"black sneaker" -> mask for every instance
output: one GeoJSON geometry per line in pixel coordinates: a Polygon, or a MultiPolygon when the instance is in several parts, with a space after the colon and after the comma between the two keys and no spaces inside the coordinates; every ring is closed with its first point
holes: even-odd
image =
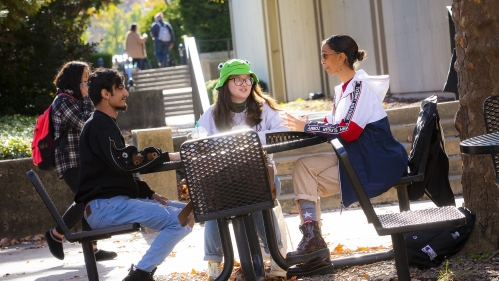
{"type": "Polygon", "coordinates": [[[48,230],[45,234],[44,236],[50,251],[54,257],[55,257],[60,260],[63,260],[65,256],[64,254],[62,240],[52,235],[52,230],[48,230]]]}
{"type": "Polygon", "coordinates": [[[134,265],[132,264],[130,269],[129,270],[129,274],[122,280],[125,281],[154,281],[153,277],[152,277],[156,269],[157,268],[154,269],[152,273],[141,270],[136,268],[137,269],[134,269],[134,265]]]}
{"type": "Polygon", "coordinates": [[[96,261],[102,261],[109,260],[113,259],[117,257],[117,253],[112,251],[109,251],[101,250],[100,249],[94,252],[94,253],[96,261]]]}

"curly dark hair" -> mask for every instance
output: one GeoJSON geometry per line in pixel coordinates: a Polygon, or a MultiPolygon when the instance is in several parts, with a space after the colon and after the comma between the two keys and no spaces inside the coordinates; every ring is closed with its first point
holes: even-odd
{"type": "MultiPolygon", "coordinates": [[[[228,84],[228,79],[221,88],[218,89],[218,95],[214,105],[213,114],[215,125],[219,131],[226,131],[231,129],[234,125],[233,116],[236,109],[231,99],[231,95],[228,84]]],[[[278,110],[278,106],[276,101],[268,95],[263,93],[260,86],[255,82],[252,87],[251,92],[247,99],[247,110],[246,123],[250,128],[258,124],[262,121],[261,116],[263,109],[264,101],[274,110],[278,110]]]]}
{"type": "Polygon", "coordinates": [[[88,74],[90,74],[90,67],[88,63],[79,61],[71,61],[64,64],[56,76],[53,82],[58,89],[58,93],[66,90],[70,90],[73,92],[73,96],[82,102],[83,98],[80,88],[81,80],[84,71],[88,71],[88,74]]]}
{"type": "Polygon", "coordinates": [[[113,85],[117,86],[124,85],[125,79],[121,73],[114,69],[102,68],[97,68],[89,77],[88,83],[89,87],[89,96],[95,106],[96,106],[101,102],[102,98],[101,91],[105,89],[113,95],[113,85]]]}

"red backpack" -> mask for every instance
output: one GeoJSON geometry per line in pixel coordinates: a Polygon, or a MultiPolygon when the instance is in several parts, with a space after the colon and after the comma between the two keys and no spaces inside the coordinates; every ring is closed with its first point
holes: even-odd
{"type": "MultiPolygon", "coordinates": [[[[52,123],[51,117],[51,113],[52,103],[45,111],[43,114],[38,117],[35,125],[34,132],[33,140],[31,145],[32,151],[32,157],[34,165],[43,170],[53,170],[55,167],[55,150],[56,144],[54,140],[54,129],[52,123]]],[[[67,96],[73,99],[77,99],[71,95],[63,93],[59,93],[54,100],[63,95],[67,96]]],[[[65,139],[67,134],[68,130],[65,130],[63,134],[60,138],[60,140],[65,139]]]]}

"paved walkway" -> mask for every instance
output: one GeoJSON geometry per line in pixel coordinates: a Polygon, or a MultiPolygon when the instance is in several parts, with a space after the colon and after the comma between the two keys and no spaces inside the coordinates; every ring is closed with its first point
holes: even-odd
{"type": "MultiPolygon", "coordinates": [[[[58,260],[51,255],[47,247],[34,244],[22,244],[9,246],[0,251],[0,281],[14,280],[18,281],[67,280],[87,280],[81,245],[64,242],[65,256],[64,261],[58,260]]],[[[378,236],[372,226],[368,224],[362,210],[356,208],[342,211],[336,210],[323,213],[322,217],[323,223],[322,232],[331,250],[340,243],[346,248],[354,250],[358,247],[391,246],[390,236],[378,236]]],[[[125,277],[131,264],[136,263],[145,252],[156,236],[155,233],[136,233],[116,236],[110,239],[100,241],[99,246],[103,249],[117,251],[118,259],[97,263],[100,276],[100,280],[110,281],[121,280],[125,277]]],[[[202,271],[206,270],[206,264],[203,260],[203,226],[195,224],[193,232],[183,240],[175,247],[174,251],[157,270],[156,275],[166,275],[173,272],[181,272],[202,271]]],[[[291,233],[291,242],[288,238],[288,251],[292,249],[291,244],[296,246],[301,238],[301,234],[298,229],[299,221],[298,215],[285,215],[285,220],[291,233]]],[[[383,205],[375,208],[378,214],[394,212],[398,212],[398,206],[383,205]]],[[[429,201],[422,201],[411,204],[411,209],[416,210],[434,207],[434,204],[429,201]]],[[[463,198],[457,198],[457,206],[462,206],[463,198]]],[[[238,255],[236,250],[235,254],[236,260],[238,255]]]]}

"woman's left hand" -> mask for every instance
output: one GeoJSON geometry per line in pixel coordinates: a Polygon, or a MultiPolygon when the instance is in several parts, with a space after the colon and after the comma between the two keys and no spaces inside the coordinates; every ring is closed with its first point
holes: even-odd
{"type": "Polygon", "coordinates": [[[292,131],[304,131],[305,125],[307,124],[308,120],[308,116],[303,116],[299,118],[297,118],[293,116],[288,113],[284,113],[286,114],[280,118],[284,121],[285,121],[282,125],[287,127],[292,131]]]}
{"type": "Polygon", "coordinates": [[[162,205],[166,206],[167,204],[168,199],[165,197],[159,194],[155,193],[154,193],[151,198],[151,199],[159,201],[162,205]]]}

